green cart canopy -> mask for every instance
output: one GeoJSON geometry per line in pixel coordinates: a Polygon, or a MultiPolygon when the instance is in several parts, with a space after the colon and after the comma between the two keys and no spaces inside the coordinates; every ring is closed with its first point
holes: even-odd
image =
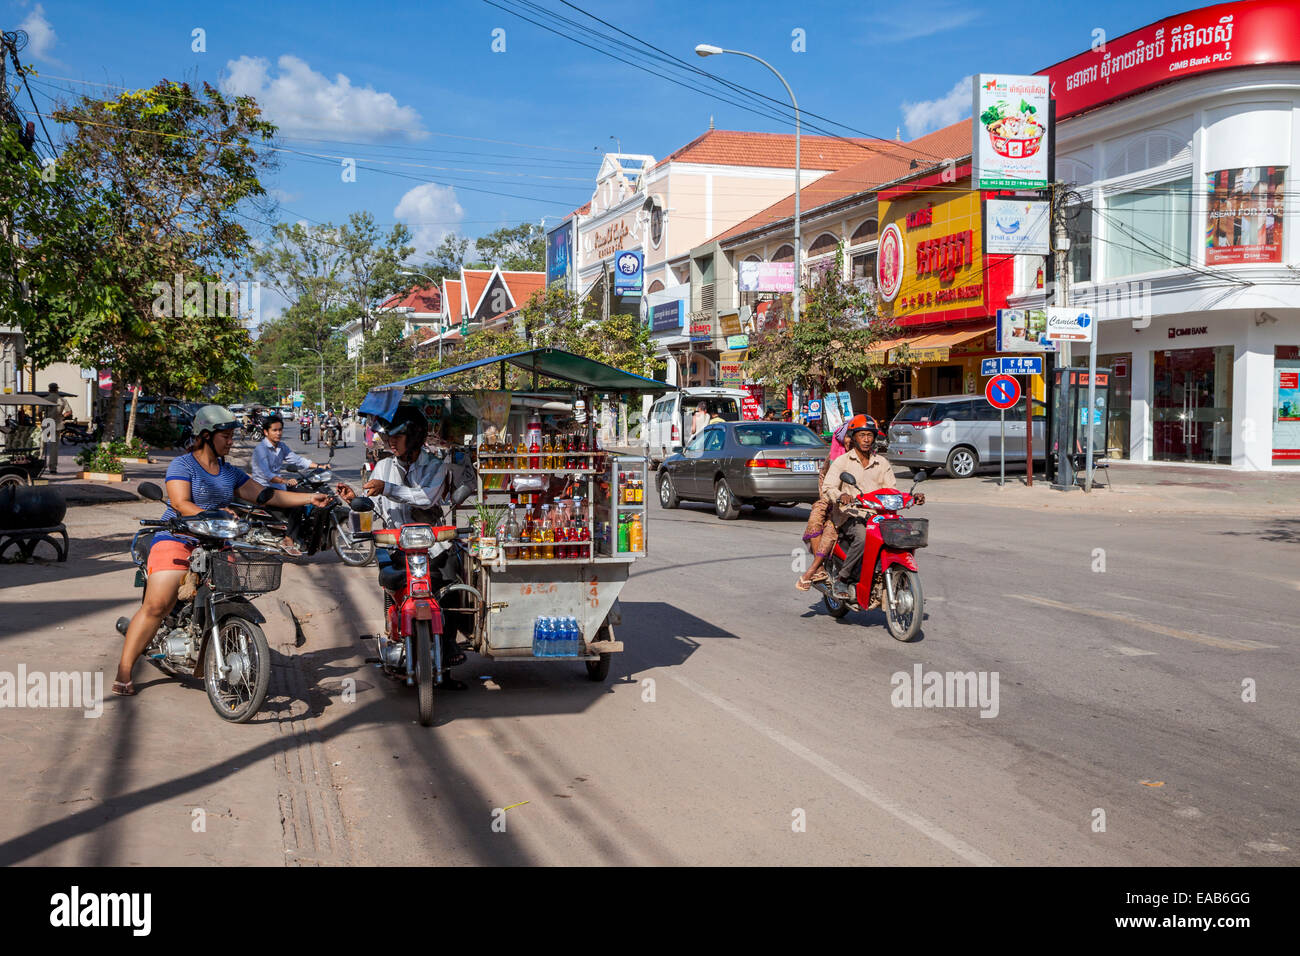
{"type": "Polygon", "coordinates": [[[620,392],[662,392],[673,388],[666,383],[624,371],[604,363],[555,348],[546,347],[526,351],[481,359],[458,366],[404,379],[371,389],[359,407],[361,413],[387,418],[396,410],[406,389],[494,363],[506,363],[539,376],[558,380],[599,391],[620,392]]]}

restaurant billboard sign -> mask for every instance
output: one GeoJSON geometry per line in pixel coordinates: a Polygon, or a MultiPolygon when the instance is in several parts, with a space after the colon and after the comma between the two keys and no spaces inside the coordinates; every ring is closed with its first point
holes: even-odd
{"type": "Polygon", "coordinates": [[[978,189],[1031,189],[1046,188],[1048,181],[1048,158],[1050,150],[1049,107],[1049,81],[1047,77],[995,74],[977,74],[973,79],[973,150],[974,175],[978,189]]]}

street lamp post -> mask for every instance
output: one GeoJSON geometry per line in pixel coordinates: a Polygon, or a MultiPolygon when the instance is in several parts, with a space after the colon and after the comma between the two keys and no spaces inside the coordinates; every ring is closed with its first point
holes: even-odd
{"type": "Polygon", "coordinates": [[[320,359],[320,366],[319,370],[320,378],[320,408],[322,415],[325,411],[324,394],[324,373],[323,352],[318,349],[310,347],[304,347],[303,351],[312,351],[317,353],[320,359]]]}
{"type": "Polygon", "coordinates": [[[294,388],[295,392],[300,391],[300,384],[299,371],[296,366],[292,366],[287,363],[282,363],[280,367],[286,368],[291,370],[294,376],[294,388]]]}
{"type": "MultiPolygon", "coordinates": [[[[432,285],[437,285],[436,280],[429,276],[419,272],[408,270],[400,270],[398,274],[410,277],[417,277],[427,279],[432,285]]],[[[440,320],[439,326],[438,347],[439,366],[441,366],[443,359],[443,338],[445,330],[440,320]]]]}
{"type": "Polygon", "coordinates": [[[702,57],[720,54],[731,54],[743,56],[757,61],[769,69],[782,83],[791,99],[795,111],[796,151],[794,202],[794,286],[792,303],[794,321],[798,320],[801,302],[801,271],[800,172],[801,125],[799,107],[791,88],[784,78],[771,64],[759,57],[742,51],[731,50],[708,44],[700,44],[695,47],[696,54],[702,57]]]}

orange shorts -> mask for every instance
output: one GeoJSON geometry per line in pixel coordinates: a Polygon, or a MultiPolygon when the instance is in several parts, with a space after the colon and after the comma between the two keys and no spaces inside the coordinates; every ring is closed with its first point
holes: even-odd
{"type": "Polygon", "coordinates": [[[196,545],[174,540],[162,540],[153,543],[150,549],[147,562],[147,572],[151,574],[158,571],[187,571],[189,564],[189,556],[196,545]]]}

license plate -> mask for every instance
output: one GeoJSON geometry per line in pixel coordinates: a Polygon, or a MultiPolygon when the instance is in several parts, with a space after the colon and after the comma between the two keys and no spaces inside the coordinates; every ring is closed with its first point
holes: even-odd
{"type": "Polygon", "coordinates": [[[896,443],[910,443],[910,436],[903,434],[895,436],[892,440],[896,443]]]}
{"type": "Polygon", "coordinates": [[[812,460],[792,460],[790,463],[790,468],[792,472],[807,473],[815,472],[817,463],[812,460]]]}

